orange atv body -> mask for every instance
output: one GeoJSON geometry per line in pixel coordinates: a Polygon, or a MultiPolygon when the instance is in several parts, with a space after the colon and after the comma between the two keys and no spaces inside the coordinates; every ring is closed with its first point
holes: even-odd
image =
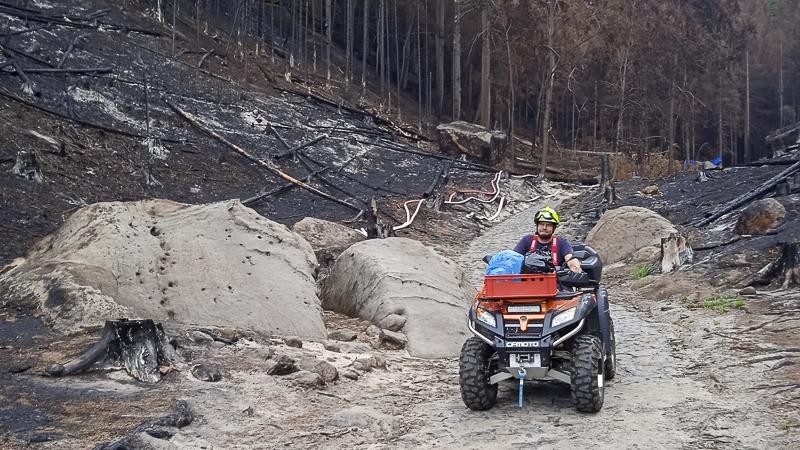
{"type": "Polygon", "coordinates": [[[470,329],[474,336],[468,339],[462,348],[460,374],[462,398],[469,408],[479,410],[491,408],[496,401],[497,383],[508,379],[526,380],[551,380],[570,384],[579,411],[594,412],[602,407],[605,381],[614,377],[616,371],[615,338],[606,289],[600,286],[599,279],[601,262],[598,255],[589,247],[581,246],[575,253],[581,259],[585,274],[577,275],[567,272],[485,276],[483,288],[477,296],[468,314],[470,329]]]}

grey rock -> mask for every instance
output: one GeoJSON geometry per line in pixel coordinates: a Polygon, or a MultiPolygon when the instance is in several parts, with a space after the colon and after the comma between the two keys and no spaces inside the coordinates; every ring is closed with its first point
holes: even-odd
{"type": "Polygon", "coordinates": [[[207,344],[213,342],[213,338],[206,333],[198,330],[189,330],[186,334],[190,341],[199,344],[207,344]]]}
{"type": "Polygon", "coordinates": [[[326,361],[319,361],[314,368],[314,372],[320,375],[320,376],[325,383],[329,383],[334,381],[338,379],[339,375],[338,370],[334,365],[326,361]]]}
{"type": "Polygon", "coordinates": [[[375,337],[376,336],[380,336],[381,332],[381,331],[379,327],[374,325],[370,325],[366,330],[366,334],[369,336],[375,337]]]}
{"type": "Polygon", "coordinates": [[[460,121],[437,125],[438,141],[440,150],[444,153],[454,155],[466,154],[474,158],[480,159],[484,162],[492,164],[499,162],[502,158],[506,151],[508,143],[507,135],[500,131],[486,128],[477,124],[460,121]]]}
{"type": "Polygon", "coordinates": [[[12,362],[9,364],[7,369],[9,373],[14,374],[22,373],[27,371],[33,366],[32,362],[28,361],[18,361],[16,362],[12,362]]]}
{"type": "Polygon", "coordinates": [[[347,329],[337,329],[328,333],[328,338],[333,340],[344,341],[352,341],[356,339],[357,335],[355,331],[347,329]]]}
{"type": "Polygon", "coordinates": [[[294,385],[306,388],[319,388],[324,386],[324,382],[322,378],[318,373],[303,370],[293,373],[286,378],[294,385]]]}
{"type": "Polygon", "coordinates": [[[381,341],[389,347],[391,348],[400,349],[404,348],[407,344],[407,339],[405,335],[401,333],[388,330],[381,330],[381,341]]]}
{"type": "Polygon", "coordinates": [[[384,370],[387,369],[387,365],[385,357],[382,354],[378,353],[373,353],[371,356],[373,366],[376,368],[379,368],[384,370]]]}
{"type": "Polygon", "coordinates": [[[324,341],[323,344],[325,349],[332,352],[337,352],[337,353],[341,352],[341,344],[340,342],[332,341],[324,341]]]}
{"type": "Polygon", "coordinates": [[[215,367],[203,364],[197,364],[192,370],[192,375],[197,379],[202,381],[213,382],[219,381],[222,377],[220,371],[215,367]]]}
{"type": "Polygon", "coordinates": [[[338,379],[339,375],[338,371],[334,365],[326,361],[311,357],[302,359],[298,365],[301,370],[312,372],[319,374],[322,379],[325,383],[329,383],[338,379]]]}
{"type": "Polygon", "coordinates": [[[364,372],[368,372],[372,370],[373,362],[371,358],[360,358],[355,360],[352,364],[353,368],[364,372]]]}
{"type": "Polygon", "coordinates": [[[361,406],[355,406],[335,413],[329,422],[330,425],[342,428],[356,427],[387,435],[393,432],[399,423],[397,418],[381,413],[372,409],[361,406]]]}
{"type": "Polygon", "coordinates": [[[781,203],[772,198],[767,198],[754,201],[742,211],[737,221],[734,232],[740,235],[758,235],[766,233],[778,227],[784,223],[786,215],[786,209],[781,203]]]}
{"type": "Polygon", "coordinates": [[[274,361],[274,365],[268,369],[267,373],[270,375],[287,375],[298,371],[299,369],[296,364],[295,360],[285,355],[282,355],[275,360],[274,361]]]}
{"type": "Polygon", "coordinates": [[[294,336],[291,336],[284,338],[284,341],[287,346],[297,348],[302,348],[303,344],[302,340],[298,337],[294,336]]]}
{"type": "Polygon", "coordinates": [[[255,353],[256,357],[262,360],[266,360],[270,359],[274,356],[275,350],[269,347],[265,347],[267,348],[263,348],[255,349],[254,353],[255,353]]]}
{"type": "Polygon", "coordinates": [[[373,349],[367,344],[359,342],[346,343],[342,342],[344,343],[340,343],[340,349],[341,353],[349,354],[356,353],[368,353],[373,349]]]}
{"type": "MultiPolygon", "coordinates": [[[[439,254],[432,248],[412,239],[395,237],[384,239],[372,239],[357,243],[347,249],[336,261],[320,293],[325,309],[364,319],[379,320],[391,314],[402,314],[407,320],[402,330],[408,340],[407,349],[412,356],[424,358],[444,358],[458,355],[469,332],[463,319],[463,313],[473,301],[476,292],[458,264],[439,254]]],[[[375,329],[371,328],[369,333],[375,334],[375,329]]]]}
{"type": "Polygon", "coordinates": [[[391,331],[400,331],[406,323],[407,319],[403,316],[396,314],[390,314],[381,320],[378,324],[379,328],[387,329],[391,331]]]}
{"type": "Polygon", "coordinates": [[[296,223],[291,230],[301,235],[310,243],[317,257],[318,261],[321,265],[329,265],[347,248],[355,243],[367,239],[363,235],[349,227],[336,223],[309,217],[307,217],[296,223]]]}
{"type": "Polygon", "coordinates": [[[341,372],[341,376],[344,378],[352,380],[358,380],[360,376],[358,372],[355,370],[351,369],[347,368],[349,369],[345,369],[341,372]]]}
{"type": "Polygon", "coordinates": [[[755,287],[751,286],[747,286],[738,292],[739,295],[747,295],[745,296],[753,295],[757,295],[757,291],[755,287]]]}

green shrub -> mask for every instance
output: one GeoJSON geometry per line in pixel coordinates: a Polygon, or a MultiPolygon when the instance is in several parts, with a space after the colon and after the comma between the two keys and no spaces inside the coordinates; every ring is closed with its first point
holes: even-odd
{"type": "Polygon", "coordinates": [[[704,308],[711,309],[721,314],[726,313],[732,309],[742,309],[745,304],[745,300],[742,296],[727,294],[720,294],[706,299],[705,299],[702,304],[704,308]]]}
{"type": "Polygon", "coordinates": [[[643,265],[635,267],[632,271],[632,276],[634,280],[638,280],[646,277],[652,274],[653,270],[652,266],[648,265],[643,265]]]}

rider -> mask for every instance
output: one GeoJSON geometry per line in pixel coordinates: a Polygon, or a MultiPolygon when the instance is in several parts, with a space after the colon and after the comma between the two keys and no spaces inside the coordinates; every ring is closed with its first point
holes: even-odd
{"type": "Polygon", "coordinates": [[[556,266],[565,262],[571,271],[577,273],[581,273],[580,261],[572,256],[573,250],[572,246],[568,240],[564,238],[555,236],[554,232],[560,221],[557,212],[550,207],[544,207],[535,214],[534,221],[536,228],[536,234],[525,235],[517,244],[513,251],[525,255],[532,253],[537,253],[547,256],[552,257],[553,263],[556,266]]]}

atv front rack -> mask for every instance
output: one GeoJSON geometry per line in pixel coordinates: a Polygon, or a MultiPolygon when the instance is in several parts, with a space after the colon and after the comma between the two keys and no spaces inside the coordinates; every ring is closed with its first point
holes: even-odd
{"type": "Polygon", "coordinates": [[[484,286],[481,296],[486,299],[507,299],[541,297],[554,297],[558,291],[558,280],[555,273],[550,274],[531,274],[509,275],[487,275],[484,279],[484,286]]]}

